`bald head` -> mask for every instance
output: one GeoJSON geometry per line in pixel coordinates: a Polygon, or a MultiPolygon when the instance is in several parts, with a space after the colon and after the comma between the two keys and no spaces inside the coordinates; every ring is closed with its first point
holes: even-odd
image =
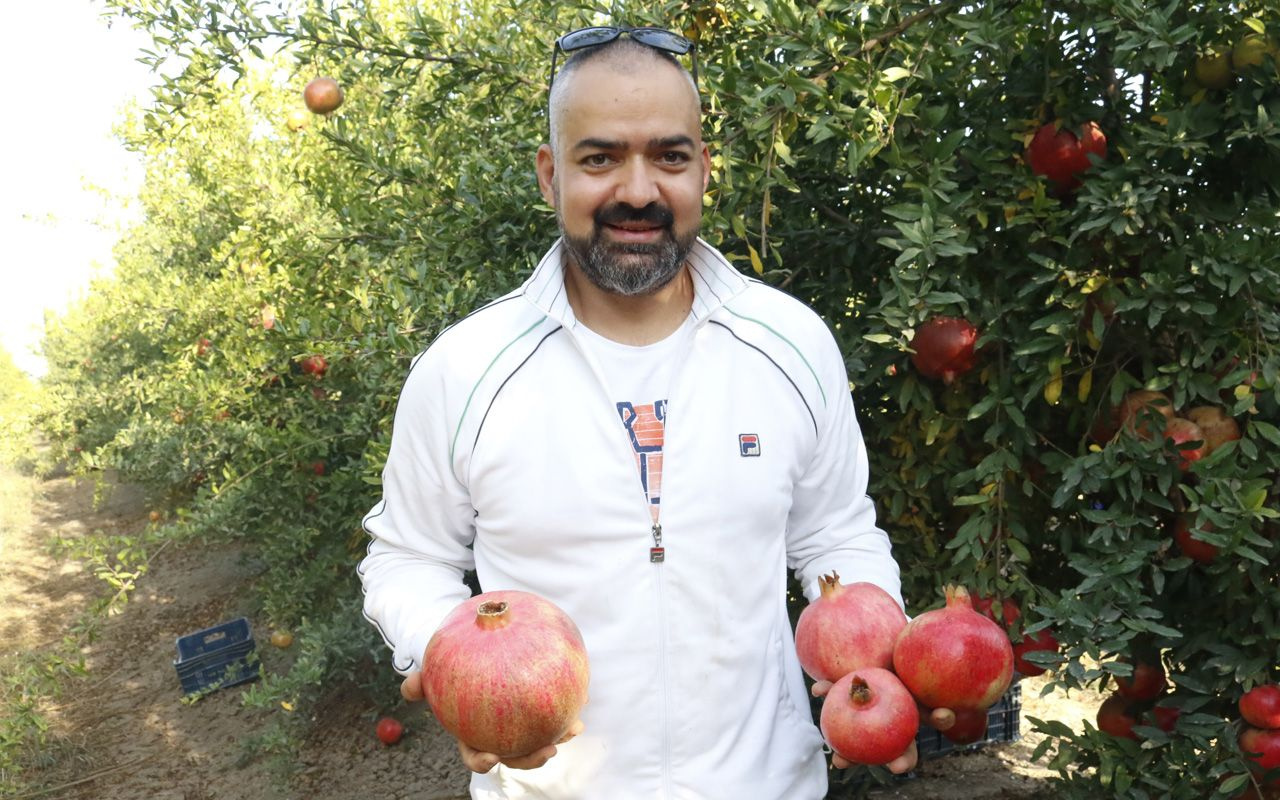
{"type": "Polygon", "coordinates": [[[672,97],[673,102],[691,102],[699,115],[701,104],[696,83],[691,75],[672,54],[647,46],[625,35],[608,43],[573,51],[555,76],[550,92],[548,107],[550,142],[553,154],[559,157],[562,150],[560,139],[563,116],[570,100],[574,95],[577,74],[585,67],[606,69],[621,76],[633,74],[640,70],[671,69],[680,72],[689,90],[686,98],[672,97]]]}

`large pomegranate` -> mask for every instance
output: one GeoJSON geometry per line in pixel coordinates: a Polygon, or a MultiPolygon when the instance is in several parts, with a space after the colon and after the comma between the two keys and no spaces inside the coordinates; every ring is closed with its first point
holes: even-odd
{"type": "Polygon", "coordinates": [[[1243,695],[1238,704],[1241,715],[1248,724],[1257,728],[1270,729],[1280,729],[1280,686],[1272,684],[1258,685],[1243,695]]]}
{"type": "MultiPolygon", "coordinates": [[[[1280,730],[1266,730],[1254,728],[1245,728],[1240,734],[1238,742],[1241,750],[1252,763],[1257,772],[1262,774],[1272,770],[1280,769],[1280,730]]],[[[1280,776],[1266,781],[1264,785],[1270,787],[1280,787],[1280,776]]]]}
{"type": "Polygon", "coordinates": [[[572,620],[554,604],[532,593],[510,590],[488,592],[469,598],[448,614],[427,645],[421,679],[424,695],[433,713],[451,734],[474,749],[504,757],[523,756],[559,740],[576,719],[587,698],[589,671],[587,654],[579,630],[572,620]]]}
{"type": "Polygon", "coordinates": [[[796,624],[795,643],[800,663],[807,674],[815,680],[835,681],[857,668],[871,666],[892,669],[893,648],[897,637],[907,622],[904,612],[886,591],[871,583],[857,582],[844,586],[839,581],[837,572],[820,578],[821,595],[801,612],[796,624]]]}
{"type": "Polygon", "coordinates": [[[1046,177],[1063,188],[1073,188],[1080,183],[1077,176],[1091,166],[1090,153],[1104,159],[1107,152],[1107,141],[1099,126],[1092,121],[1081,126],[1078,134],[1060,126],[1059,122],[1049,122],[1037,130],[1027,148],[1027,163],[1035,173],[1046,177]]]}
{"type": "Polygon", "coordinates": [[[1002,627],[973,609],[967,592],[962,586],[946,586],[946,607],[925,612],[910,621],[900,634],[894,649],[893,659],[895,671],[917,700],[928,708],[971,709],[987,709],[1001,697],[1011,684],[1013,668],[1013,650],[1009,639],[1002,627]]]}
{"type": "Polygon", "coordinates": [[[965,319],[938,315],[927,320],[916,331],[911,342],[911,348],[915,351],[911,357],[912,362],[921,374],[930,378],[939,378],[949,385],[957,377],[970,371],[975,365],[975,345],[978,335],[977,329],[965,319]]]}
{"type": "Polygon", "coordinates": [[[899,679],[889,670],[876,667],[866,667],[852,671],[838,680],[824,698],[819,719],[819,726],[824,737],[835,752],[852,763],[868,765],[883,765],[901,756],[913,742],[919,730],[919,713],[914,699],[899,679]]]}

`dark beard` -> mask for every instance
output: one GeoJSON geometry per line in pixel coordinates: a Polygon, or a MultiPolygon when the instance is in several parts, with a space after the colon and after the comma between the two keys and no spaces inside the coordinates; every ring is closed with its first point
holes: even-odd
{"type": "Polygon", "coordinates": [[[600,210],[594,216],[595,225],[590,238],[571,237],[566,232],[561,218],[560,226],[569,255],[592,284],[606,292],[630,297],[652,294],[670,283],[678,273],[696,239],[696,230],[677,237],[672,225],[673,216],[668,208],[652,203],[639,210],[624,204],[616,204],[600,210]],[[663,238],[655,243],[611,244],[604,239],[604,225],[630,222],[646,222],[663,226],[663,238]]]}

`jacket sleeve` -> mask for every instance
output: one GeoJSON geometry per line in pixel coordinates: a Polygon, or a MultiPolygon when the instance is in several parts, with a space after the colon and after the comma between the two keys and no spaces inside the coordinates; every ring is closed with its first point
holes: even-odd
{"type": "Polygon", "coordinates": [[[863,580],[880,586],[902,605],[899,567],[892,555],[888,535],[876,525],[876,509],[868,493],[868,460],[864,442],[858,425],[844,363],[836,343],[824,326],[815,366],[826,400],[825,414],[820,419],[816,448],[808,468],[795,487],[788,527],[788,561],[810,602],[819,595],[818,577],[836,571],[843,585],[863,580]]]}
{"type": "Polygon", "coordinates": [[[471,594],[463,579],[464,571],[473,567],[474,512],[467,487],[458,477],[453,466],[445,370],[430,349],[414,362],[397,404],[390,449],[382,477],[383,497],[362,522],[371,539],[367,554],[357,567],[364,589],[364,616],[377,627],[393,653],[393,667],[402,674],[420,669],[425,646],[445,615],[471,594]]]}

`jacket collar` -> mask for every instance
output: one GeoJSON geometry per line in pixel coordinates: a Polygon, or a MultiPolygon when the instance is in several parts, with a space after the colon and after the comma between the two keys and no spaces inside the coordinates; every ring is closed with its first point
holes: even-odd
{"type": "MultiPolygon", "coordinates": [[[[721,253],[702,239],[698,237],[686,260],[693,281],[694,295],[691,312],[696,324],[705,319],[748,286],[748,280],[731,265],[721,253]]],[[[527,300],[549,317],[568,327],[577,324],[564,288],[564,265],[565,251],[562,238],[557,240],[542,258],[532,274],[520,289],[527,300]]]]}

